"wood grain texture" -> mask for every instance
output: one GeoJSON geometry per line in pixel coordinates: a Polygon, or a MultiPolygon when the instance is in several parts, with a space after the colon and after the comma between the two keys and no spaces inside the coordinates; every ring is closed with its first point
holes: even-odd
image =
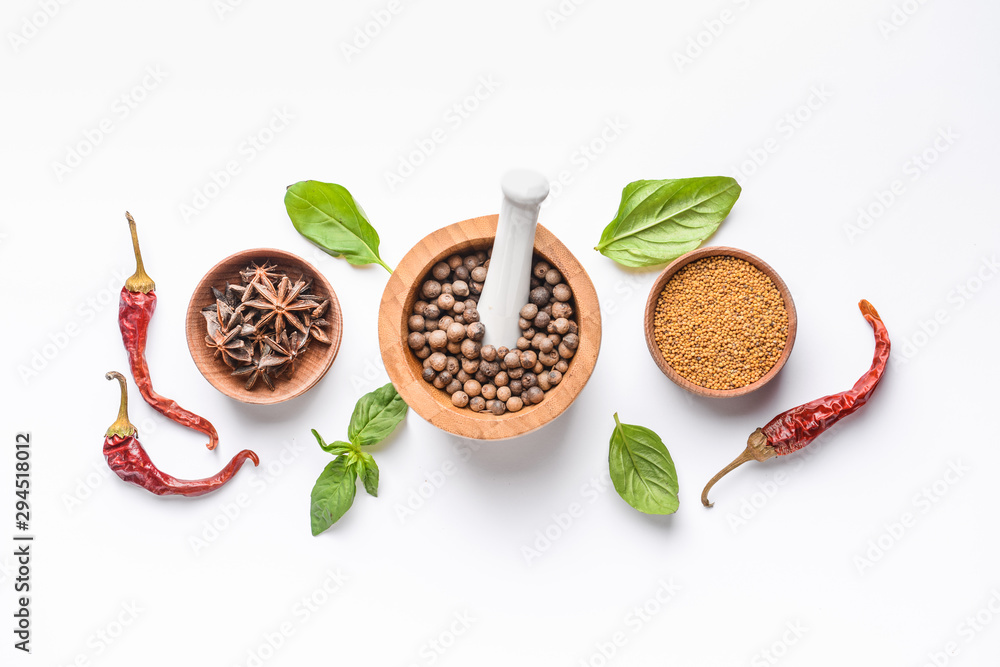
{"type": "Polygon", "coordinates": [[[663,373],[679,386],[697,395],[713,398],[730,398],[746,395],[762,387],[774,378],[784,365],[791,353],[795,340],[797,325],[797,318],[794,304],[788,287],[771,266],[751,253],[735,248],[719,246],[697,249],[679,257],[666,267],[653,284],[647,300],[644,317],[645,339],[651,356],[663,373]],[[696,384],[680,375],[668,364],[655,340],[654,319],[657,303],[660,295],[670,278],[679,270],[691,262],[710,256],[730,256],[747,261],[767,275],[781,294],[788,317],[788,333],[785,345],[781,355],[774,365],[765,375],[755,382],[745,386],[729,390],[710,389],[696,384]]]}
{"type": "Polygon", "coordinates": [[[341,307],[331,284],[317,269],[296,255],[282,250],[263,248],[242,251],[224,259],[209,270],[197,285],[189,303],[186,318],[186,335],[190,353],[200,372],[214,387],[227,396],[245,403],[262,405],[279,403],[297,397],[312,388],[328,371],[337,355],[341,343],[343,328],[341,307]],[[215,302],[210,287],[224,288],[226,282],[239,284],[241,271],[252,263],[262,263],[269,260],[274,263],[293,280],[301,274],[313,277],[314,283],[311,292],[331,301],[325,318],[330,323],[327,332],[332,344],[326,345],[312,340],[305,354],[297,364],[291,377],[282,377],[275,382],[275,390],[271,391],[261,382],[251,391],[244,389],[245,380],[231,375],[231,369],[220,359],[215,358],[205,343],[207,332],[206,323],[201,310],[215,302]]]}
{"type": "Polygon", "coordinates": [[[587,383],[596,364],[601,342],[601,320],[598,296],[589,276],[576,258],[551,232],[539,224],[535,239],[535,252],[560,271],[573,292],[580,339],[580,344],[561,383],[547,392],[542,403],[499,416],[454,407],[446,393],[421,379],[422,364],[406,345],[408,317],[417,298],[417,289],[434,264],[450,255],[491,248],[499,216],[489,215],[449,225],[429,235],[415,245],[400,262],[387,284],[381,301],[378,326],[379,341],[384,365],[394,386],[409,406],[423,418],[441,429],[466,438],[493,440],[508,439],[529,433],[552,421],[566,410],[587,383]]]}

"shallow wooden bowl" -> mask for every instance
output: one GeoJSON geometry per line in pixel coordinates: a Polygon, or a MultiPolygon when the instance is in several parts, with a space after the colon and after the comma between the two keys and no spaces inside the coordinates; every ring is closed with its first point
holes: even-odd
{"type": "Polygon", "coordinates": [[[746,395],[762,387],[777,375],[789,357],[795,340],[797,325],[797,318],[794,304],[787,286],[774,269],[761,259],[745,251],[729,247],[717,246],[698,249],[681,256],[666,267],[654,283],[647,299],[644,318],[645,337],[648,349],[655,362],[664,374],[681,387],[697,395],[714,398],[728,398],[746,395]],[[657,304],[660,295],[667,283],[677,271],[691,262],[710,256],[731,256],[747,261],[768,276],[777,288],[782,297],[788,316],[788,333],[785,345],[781,355],[774,365],[765,375],[755,382],[745,386],[729,390],[710,389],[696,384],[680,375],[668,364],[655,340],[653,323],[657,304]]]}
{"type": "Polygon", "coordinates": [[[242,251],[225,258],[209,270],[197,285],[190,300],[186,316],[186,335],[190,353],[200,372],[214,387],[227,396],[248,404],[275,404],[297,397],[312,388],[329,370],[338,352],[342,336],[342,314],[339,302],[331,284],[317,269],[296,255],[282,250],[263,248],[242,251]],[[329,346],[313,340],[297,365],[291,377],[283,377],[276,381],[274,392],[259,382],[251,392],[245,389],[245,380],[231,375],[231,369],[220,359],[215,358],[205,343],[207,333],[206,322],[200,310],[214,303],[211,287],[223,288],[227,282],[239,284],[241,271],[254,262],[259,264],[269,260],[276,264],[280,271],[287,272],[293,280],[300,273],[312,277],[314,281],[311,291],[331,301],[325,319],[330,323],[327,332],[332,341],[329,346]]]}
{"type": "Polygon", "coordinates": [[[427,236],[413,247],[398,265],[387,284],[381,301],[378,326],[379,340],[384,365],[396,389],[410,407],[426,420],[445,431],[467,438],[493,440],[512,438],[529,433],[552,421],[568,408],[587,382],[596,364],[601,340],[601,319],[597,293],[586,271],[568,249],[548,230],[538,224],[535,240],[535,252],[560,272],[573,292],[580,344],[562,381],[548,392],[541,403],[499,416],[453,406],[449,395],[421,379],[422,363],[407,347],[408,317],[417,298],[417,290],[434,264],[453,254],[490,249],[495,235],[498,215],[490,215],[463,221],[443,228],[427,236]]]}

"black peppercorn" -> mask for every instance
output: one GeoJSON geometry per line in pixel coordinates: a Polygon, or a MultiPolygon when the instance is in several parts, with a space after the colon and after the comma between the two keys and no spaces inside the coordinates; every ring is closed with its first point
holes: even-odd
{"type": "Polygon", "coordinates": [[[426,340],[426,338],[423,333],[413,332],[408,335],[407,343],[411,350],[418,350],[424,347],[426,340]]]}
{"type": "Polygon", "coordinates": [[[542,285],[531,290],[529,297],[530,302],[540,308],[544,307],[548,302],[550,295],[549,290],[542,285]]]}
{"type": "Polygon", "coordinates": [[[486,330],[484,325],[480,322],[472,322],[466,326],[466,334],[468,338],[474,341],[480,341],[483,339],[486,330]]]}
{"type": "Polygon", "coordinates": [[[428,299],[436,299],[441,293],[441,284],[435,280],[427,280],[422,287],[422,295],[428,299]]]}

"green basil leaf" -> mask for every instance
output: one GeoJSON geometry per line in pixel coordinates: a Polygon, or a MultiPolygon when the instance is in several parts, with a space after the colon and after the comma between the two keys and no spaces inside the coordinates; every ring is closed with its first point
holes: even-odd
{"type": "Polygon", "coordinates": [[[315,429],[310,430],[323,450],[335,456],[346,453],[358,450],[351,443],[342,441],[336,441],[333,443],[326,443],[325,441],[315,429]]]}
{"type": "Polygon", "coordinates": [[[393,384],[389,383],[363,396],[357,403],[349,424],[348,433],[349,440],[356,445],[363,447],[373,445],[385,439],[405,417],[408,407],[396,391],[393,384]]]}
{"type": "Polygon", "coordinates": [[[327,465],[317,480],[311,494],[311,522],[312,534],[316,536],[325,531],[343,516],[352,506],[356,491],[356,467],[347,463],[347,457],[341,456],[327,465]]]}
{"type": "Polygon", "coordinates": [[[363,452],[360,458],[360,470],[359,475],[367,492],[372,496],[377,497],[378,493],[379,475],[379,469],[373,458],[370,454],[363,452]]]}
{"type": "Polygon", "coordinates": [[[616,490],[623,499],[636,509],[647,514],[672,514],[678,509],[678,483],[674,464],[668,451],[659,436],[651,430],[641,426],[622,424],[616,412],[614,416],[616,425],[610,440],[609,463],[610,475],[616,490]]]}
{"type": "Polygon", "coordinates": [[[699,178],[636,181],[623,188],[622,198],[616,218],[605,228],[596,250],[619,263],[631,267],[643,267],[666,263],[694,249],[715,232],[721,223],[728,215],[741,193],[740,185],[731,177],[703,177],[699,178]]]}
{"type": "Polygon", "coordinates": [[[392,269],[383,262],[379,255],[379,235],[369,221],[365,213],[346,188],[340,185],[309,180],[296,183],[286,190],[284,201],[289,217],[297,231],[325,251],[335,257],[343,257],[353,265],[379,264],[391,273],[392,269]]]}

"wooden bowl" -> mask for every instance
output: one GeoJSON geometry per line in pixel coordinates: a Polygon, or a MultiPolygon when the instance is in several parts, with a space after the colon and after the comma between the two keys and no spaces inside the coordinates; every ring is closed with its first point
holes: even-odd
{"type": "Polygon", "coordinates": [[[568,408],[587,382],[596,364],[601,338],[601,319],[597,293],[586,271],[568,249],[548,230],[538,224],[534,251],[560,272],[573,292],[580,344],[561,382],[546,393],[542,403],[525,407],[519,411],[498,416],[453,406],[449,395],[421,379],[422,363],[407,347],[408,317],[417,298],[417,290],[434,264],[453,254],[489,249],[492,245],[499,215],[488,215],[453,224],[428,235],[411,249],[395,269],[384,291],[380,307],[378,327],[380,347],[384,365],[396,389],[409,406],[423,418],[441,429],[466,438],[493,440],[508,439],[532,432],[553,420],[568,408]]]}
{"type": "Polygon", "coordinates": [[[728,398],[746,395],[762,387],[775,377],[784,365],[790,354],[795,340],[797,325],[797,318],[793,300],[787,286],[774,269],[761,259],[745,251],[729,247],[718,246],[698,249],[681,256],[666,267],[653,284],[646,305],[644,319],[645,340],[650,353],[660,370],[675,383],[685,389],[697,395],[714,398],[728,398]],[[757,381],[745,386],[728,390],[711,389],[695,384],[678,373],[668,364],[655,340],[653,322],[659,296],[668,282],[678,270],[692,262],[709,256],[730,256],[747,261],[769,277],[780,293],[788,316],[788,334],[782,353],[771,369],[757,381]]]}
{"type": "Polygon", "coordinates": [[[242,251],[225,258],[209,270],[197,285],[189,303],[186,318],[186,335],[190,353],[200,372],[214,387],[227,396],[248,404],[275,404],[297,397],[312,388],[328,371],[337,355],[342,337],[342,314],[339,302],[331,284],[318,270],[300,257],[282,250],[264,248],[242,251]],[[262,263],[269,260],[276,264],[279,270],[288,273],[293,279],[300,273],[312,277],[314,281],[311,291],[331,300],[325,317],[330,324],[327,331],[332,343],[328,345],[312,341],[290,377],[278,378],[273,392],[260,382],[251,392],[245,389],[245,380],[231,375],[231,369],[219,359],[215,358],[205,343],[206,323],[201,310],[215,302],[210,287],[224,288],[226,282],[239,284],[241,271],[252,263],[262,263]]]}

